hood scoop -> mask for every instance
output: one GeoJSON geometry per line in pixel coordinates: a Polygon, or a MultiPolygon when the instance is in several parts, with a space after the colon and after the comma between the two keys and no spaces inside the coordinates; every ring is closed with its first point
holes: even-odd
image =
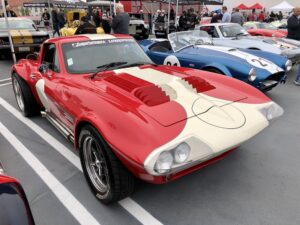
{"type": "Polygon", "coordinates": [[[215,89],[215,87],[203,79],[199,77],[193,76],[188,76],[184,78],[182,78],[182,79],[189,84],[192,88],[196,90],[197,93],[200,93],[208,91],[215,89]]]}

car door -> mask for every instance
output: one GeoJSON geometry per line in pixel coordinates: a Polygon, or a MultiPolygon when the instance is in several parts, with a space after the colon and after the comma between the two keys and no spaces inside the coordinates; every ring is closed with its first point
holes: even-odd
{"type": "Polygon", "coordinates": [[[64,106],[65,102],[69,101],[69,96],[66,96],[65,92],[63,92],[61,87],[66,83],[67,77],[61,73],[60,64],[60,60],[58,52],[55,44],[51,43],[44,44],[41,61],[41,65],[47,68],[43,71],[42,71],[44,86],[43,85],[45,96],[47,102],[43,104],[45,107],[48,114],[58,123],[66,128],[71,128],[73,124],[73,120],[70,117],[64,106]]]}

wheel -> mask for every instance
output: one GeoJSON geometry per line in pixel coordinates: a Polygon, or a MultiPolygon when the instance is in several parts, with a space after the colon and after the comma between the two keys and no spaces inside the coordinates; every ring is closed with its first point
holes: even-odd
{"type": "Polygon", "coordinates": [[[14,93],[16,98],[17,104],[24,116],[29,117],[33,116],[38,114],[40,108],[35,99],[32,93],[30,88],[27,84],[20,76],[13,72],[12,77],[12,82],[14,93]]]}
{"type": "Polygon", "coordinates": [[[210,72],[224,75],[224,73],[219,70],[215,68],[209,68],[205,69],[205,70],[210,72]]]}
{"type": "Polygon", "coordinates": [[[118,158],[114,154],[111,150],[108,145],[95,128],[89,125],[85,125],[82,129],[79,136],[79,142],[80,158],[82,167],[87,181],[93,194],[99,199],[102,203],[107,204],[115,202],[128,196],[134,191],[134,187],[135,179],[131,173],[123,166],[118,158]]]}

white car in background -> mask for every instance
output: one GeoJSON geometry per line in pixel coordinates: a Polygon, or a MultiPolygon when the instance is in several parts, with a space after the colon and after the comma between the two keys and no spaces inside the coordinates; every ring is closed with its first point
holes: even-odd
{"type": "Polygon", "coordinates": [[[217,45],[230,47],[237,48],[250,49],[257,50],[261,50],[285,56],[293,62],[294,65],[300,63],[300,51],[299,44],[290,40],[284,39],[265,37],[255,37],[250,35],[243,27],[238,24],[232,23],[213,23],[201,25],[195,28],[207,32],[213,39],[214,44],[217,45]]]}
{"type": "Polygon", "coordinates": [[[128,15],[130,15],[129,32],[130,35],[137,39],[148,39],[150,31],[149,29],[149,25],[145,23],[143,16],[143,14],[141,14],[137,13],[137,14],[132,13],[128,15]]]}

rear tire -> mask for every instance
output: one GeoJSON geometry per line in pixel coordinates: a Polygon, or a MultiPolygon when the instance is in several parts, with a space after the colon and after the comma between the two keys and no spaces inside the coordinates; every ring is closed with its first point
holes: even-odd
{"type": "Polygon", "coordinates": [[[25,117],[30,117],[38,114],[40,108],[35,99],[30,88],[26,82],[17,74],[13,72],[12,77],[12,82],[14,93],[16,98],[17,104],[19,108],[25,117]]]}
{"type": "Polygon", "coordinates": [[[90,125],[85,125],[82,129],[79,136],[79,142],[80,158],[85,177],[93,194],[103,203],[106,204],[112,203],[129,196],[133,193],[135,184],[135,179],[131,173],[124,167],[120,161],[114,154],[111,150],[108,145],[95,128],[90,125]]]}

